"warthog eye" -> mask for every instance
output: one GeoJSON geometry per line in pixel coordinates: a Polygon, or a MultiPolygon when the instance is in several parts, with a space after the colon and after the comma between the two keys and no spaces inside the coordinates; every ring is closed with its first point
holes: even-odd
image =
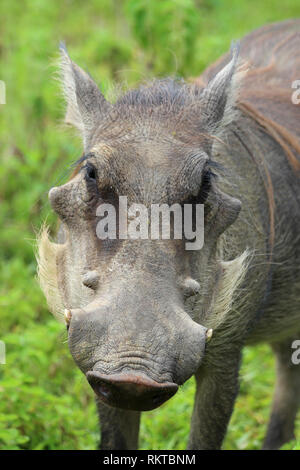
{"type": "Polygon", "coordinates": [[[95,167],[90,163],[88,163],[83,167],[85,170],[85,174],[86,180],[94,181],[95,182],[97,178],[97,171],[95,167]]]}
{"type": "Polygon", "coordinates": [[[211,188],[211,180],[213,175],[214,177],[214,173],[209,169],[207,169],[203,174],[200,191],[199,192],[197,198],[197,202],[201,204],[205,203],[206,200],[208,196],[209,192],[211,188]]]}

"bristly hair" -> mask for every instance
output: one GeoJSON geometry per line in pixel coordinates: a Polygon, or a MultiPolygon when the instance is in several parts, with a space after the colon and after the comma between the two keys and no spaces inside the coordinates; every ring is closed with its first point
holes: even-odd
{"type": "Polygon", "coordinates": [[[120,97],[116,103],[117,106],[137,106],[154,107],[163,105],[171,108],[178,107],[182,107],[192,103],[199,94],[201,88],[192,84],[188,84],[182,79],[170,78],[159,79],[151,80],[153,81],[140,85],[137,89],[130,90],[121,97],[120,97]]]}
{"type": "MultiPolygon", "coordinates": [[[[218,138],[217,132],[212,132],[206,125],[206,116],[201,111],[201,94],[203,90],[199,85],[187,83],[180,79],[166,78],[152,81],[141,85],[137,88],[128,91],[113,104],[111,110],[99,124],[97,131],[92,140],[92,144],[103,135],[109,140],[129,140],[132,133],[139,132],[144,135],[145,129],[151,129],[152,136],[160,137],[162,130],[162,126],[170,131],[177,140],[188,144],[192,142],[201,145],[204,150],[211,148],[213,140],[218,138]]],[[[135,139],[137,134],[133,134],[135,139]]]]}
{"type": "Polygon", "coordinates": [[[60,256],[63,246],[52,242],[49,239],[49,229],[45,224],[41,229],[41,230],[37,238],[37,245],[38,249],[36,255],[38,266],[38,278],[40,286],[43,291],[46,298],[49,309],[59,321],[63,322],[64,305],[60,293],[57,272],[57,257],[60,256]]]}

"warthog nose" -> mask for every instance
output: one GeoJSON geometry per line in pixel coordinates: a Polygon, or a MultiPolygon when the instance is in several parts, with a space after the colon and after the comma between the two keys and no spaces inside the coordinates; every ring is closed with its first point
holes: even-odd
{"type": "Polygon", "coordinates": [[[178,389],[178,385],[169,382],[163,383],[159,383],[141,375],[127,374],[124,373],[108,375],[102,374],[96,371],[88,371],[86,376],[89,383],[98,397],[105,403],[115,407],[140,411],[145,411],[153,409],[161,405],[175,394],[178,389]]]}

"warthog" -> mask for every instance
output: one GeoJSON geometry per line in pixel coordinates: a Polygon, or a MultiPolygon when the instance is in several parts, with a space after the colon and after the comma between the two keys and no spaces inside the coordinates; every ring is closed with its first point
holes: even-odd
{"type": "Polygon", "coordinates": [[[39,278],[50,308],[55,315],[67,323],[69,345],[72,356],[96,394],[102,432],[101,449],[132,449],[137,447],[140,412],[157,407],[170,398],[189,377],[195,375],[197,386],[188,449],[217,449],[221,447],[238,391],[238,376],[243,346],[264,341],[271,344],[277,359],[277,379],[271,417],[264,448],[277,448],[293,437],[294,422],[300,395],[300,367],[291,362],[293,340],[300,337],[300,216],[300,111],[292,84],[300,75],[300,19],[266,26],[250,34],[192,84],[170,79],[154,81],[127,92],[112,104],[107,102],[90,76],[72,61],[62,45],[61,50],[62,83],[67,105],[66,121],[80,130],[85,150],[67,184],[50,189],[50,204],[61,220],[57,243],[50,243],[47,230],[42,231],[39,241],[39,278]],[[120,211],[119,196],[127,197],[128,204],[159,205],[204,205],[204,246],[198,250],[186,250],[184,238],[137,239],[122,237],[102,239],[97,236],[97,207],[103,203],[112,205],[117,215],[120,211]]]}

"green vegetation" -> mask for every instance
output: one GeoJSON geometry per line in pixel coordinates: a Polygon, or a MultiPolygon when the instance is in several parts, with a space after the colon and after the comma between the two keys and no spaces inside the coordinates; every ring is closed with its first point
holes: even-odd
{"type": "MultiPolygon", "coordinates": [[[[100,83],[101,88],[108,94],[111,82],[134,84],[152,76],[176,75],[195,76],[228,49],[230,41],[265,23],[300,16],[299,0],[273,0],[232,1],[218,0],[90,0],[86,2],[67,0],[47,2],[43,0],[2,0],[0,4],[0,46],[1,78],[6,84],[6,105],[1,105],[0,116],[1,162],[0,169],[0,260],[0,339],[5,341],[7,349],[7,365],[0,365],[0,449],[91,449],[98,445],[98,424],[92,393],[84,377],[74,365],[67,348],[65,328],[56,322],[49,313],[35,278],[36,265],[33,252],[35,233],[46,216],[54,228],[55,222],[47,201],[49,187],[66,180],[70,164],[81,155],[81,141],[60,129],[63,110],[57,81],[53,80],[58,41],[64,38],[73,59],[88,70],[100,83]]],[[[261,445],[269,413],[274,377],[274,364],[268,345],[245,350],[241,379],[241,391],[224,445],[224,449],[258,449],[261,445]]],[[[183,449],[187,438],[194,386],[192,379],[172,400],[160,409],[143,414],[140,443],[142,448],[157,449],[183,449]]],[[[294,442],[285,448],[298,448],[294,442]]]]}

